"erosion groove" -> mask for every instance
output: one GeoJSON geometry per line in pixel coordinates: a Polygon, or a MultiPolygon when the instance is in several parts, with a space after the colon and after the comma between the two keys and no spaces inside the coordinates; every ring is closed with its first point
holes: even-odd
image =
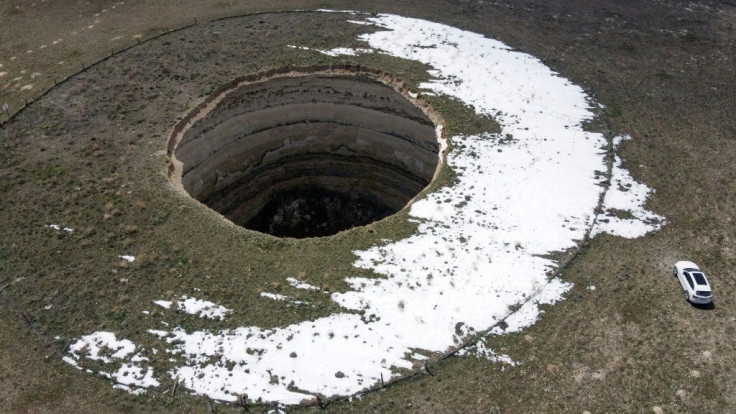
{"type": "Polygon", "coordinates": [[[199,106],[175,128],[169,148],[172,163],[171,178],[175,185],[237,225],[281,237],[320,237],[379,220],[402,209],[431,182],[440,162],[440,144],[436,118],[426,104],[408,94],[406,86],[379,73],[348,68],[311,71],[286,71],[238,80],[217,91],[203,104],[199,106]]]}

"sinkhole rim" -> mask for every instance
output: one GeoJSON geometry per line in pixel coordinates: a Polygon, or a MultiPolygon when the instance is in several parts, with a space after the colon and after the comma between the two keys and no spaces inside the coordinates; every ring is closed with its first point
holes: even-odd
{"type": "Polygon", "coordinates": [[[330,66],[285,67],[245,76],[239,77],[219,87],[211,93],[200,103],[186,114],[174,127],[167,144],[167,156],[169,181],[178,192],[195,201],[202,207],[214,213],[231,226],[238,227],[265,235],[281,239],[287,238],[296,239],[325,238],[375,224],[391,217],[411,206],[419,197],[423,196],[438,176],[445,163],[445,158],[449,150],[447,137],[443,134],[445,123],[444,118],[419,92],[412,92],[410,86],[397,76],[381,70],[354,65],[328,65],[330,66]],[[427,140],[437,146],[431,150],[435,158],[434,168],[426,173],[426,183],[411,193],[399,207],[391,209],[390,213],[367,222],[342,228],[330,234],[301,236],[279,235],[247,227],[244,223],[238,223],[219,210],[199,199],[188,188],[184,181],[187,164],[181,160],[177,153],[182,140],[193,127],[213,113],[224,100],[246,87],[264,84],[282,79],[303,79],[315,76],[328,79],[348,79],[353,78],[374,81],[391,93],[395,93],[425,118],[432,130],[431,140],[427,140]]]}

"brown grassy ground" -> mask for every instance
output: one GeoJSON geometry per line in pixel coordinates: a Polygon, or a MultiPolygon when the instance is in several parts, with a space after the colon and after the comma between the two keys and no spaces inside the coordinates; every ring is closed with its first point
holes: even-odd
{"type": "MultiPolygon", "coordinates": [[[[0,104],[8,102],[13,112],[64,78],[114,52],[169,29],[224,16],[260,11],[315,7],[373,9],[432,19],[487,34],[534,55],[585,88],[608,106],[606,129],[634,136],[620,150],[633,176],[657,189],[648,206],[668,218],[669,224],[660,232],[633,241],[603,236],[590,241],[563,274],[577,286],[565,301],[549,309],[544,319],[521,334],[493,339],[494,348],[524,363],[514,369],[471,358],[450,358],[433,367],[434,375],[405,381],[352,403],[338,401],[327,408],[337,412],[651,412],[656,405],[666,412],[736,412],[736,313],[734,309],[736,294],[736,171],[733,160],[736,155],[736,64],[736,9],[726,3],[713,2],[539,1],[489,3],[454,1],[371,3],[278,1],[262,6],[224,2],[56,2],[6,1],[0,5],[0,73],[0,104]],[[706,310],[687,305],[669,271],[674,261],[690,259],[704,266],[717,293],[715,309],[706,310]]],[[[166,194],[139,194],[151,200],[144,207],[115,189],[142,171],[155,178],[155,162],[119,157],[127,151],[155,151],[159,143],[138,139],[135,115],[155,125],[164,141],[166,132],[195,100],[235,74],[230,68],[182,85],[183,93],[170,105],[103,121],[104,126],[82,125],[82,131],[100,136],[97,145],[81,138],[73,142],[58,118],[21,128],[33,115],[54,113],[52,104],[40,102],[0,130],[0,185],[2,228],[0,232],[0,330],[0,412],[108,412],[139,411],[199,412],[208,408],[204,400],[183,395],[135,397],[111,390],[105,380],[80,374],[59,360],[58,351],[65,346],[43,337],[45,330],[85,334],[90,327],[108,326],[129,330],[124,311],[135,312],[141,289],[108,286],[99,267],[130,273],[131,284],[163,283],[155,275],[174,274],[177,289],[219,261],[196,252],[172,224],[194,215],[166,194]],[[127,269],[96,261],[102,249],[132,247],[149,254],[150,267],[127,269]],[[50,240],[38,227],[59,215],[79,224],[90,220],[92,231],[50,240]],[[73,159],[107,161],[116,170],[95,170],[101,175],[78,174],[73,159]],[[136,225],[158,228],[159,239],[142,241],[124,227],[136,225]],[[37,311],[49,300],[72,304],[51,319],[37,311]],[[109,302],[114,311],[106,315],[85,315],[86,305],[109,302]],[[80,200],[99,209],[79,212],[72,207],[80,200]],[[84,195],[67,194],[67,189],[86,184],[84,195]],[[151,203],[173,212],[168,216],[152,210],[151,203]],[[117,210],[112,221],[103,220],[103,212],[117,210]],[[74,247],[88,239],[87,249],[74,247]]],[[[94,70],[109,70],[109,84],[85,86],[121,100],[100,102],[99,113],[115,113],[114,105],[136,100],[115,87],[129,83],[132,77],[118,73],[112,59],[94,70]]],[[[278,269],[258,282],[262,286],[298,271],[278,258],[302,246],[263,242],[259,248],[275,257],[263,269],[278,269]]],[[[159,54],[163,67],[177,63],[161,45],[152,44],[130,52],[159,54]]],[[[265,15],[273,36],[285,36],[288,16],[265,15]]],[[[47,102],[75,97],[77,83],[61,86],[47,102]]],[[[329,44],[336,20],[314,35],[316,44],[329,44]]],[[[306,276],[334,280],[314,263],[307,265],[306,276]]],[[[350,256],[335,247],[333,262],[349,266],[350,256]]],[[[233,292],[214,282],[211,293],[227,299],[233,292]]],[[[247,71],[258,69],[256,61],[226,56],[221,60],[242,59],[247,71]]],[[[267,35],[261,44],[247,44],[252,54],[268,48],[267,35]]],[[[353,233],[350,242],[370,243],[371,235],[353,233]]],[[[156,76],[136,84],[145,92],[156,76]]],[[[207,232],[193,243],[219,239],[207,232]]],[[[181,65],[180,71],[196,72],[198,67],[181,65]]],[[[314,315],[330,312],[329,302],[314,315]]],[[[238,288],[256,290],[259,286],[244,284],[238,288]]],[[[236,409],[218,405],[218,412],[236,409]]]]}

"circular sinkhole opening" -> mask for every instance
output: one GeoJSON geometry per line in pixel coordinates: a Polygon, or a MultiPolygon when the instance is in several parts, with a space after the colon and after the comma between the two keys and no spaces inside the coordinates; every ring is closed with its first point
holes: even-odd
{"type": "Polygon", "coordinates": [[[221,88],[190,114],[175,128],[169,147],[172,182],[192,197],[242,227],[280,237],[300,238],[329,236],[344,230],[374,222],[401,210],[432,181],[441,160],[439,129],[425,112],[426,106],[408,94],[406,86],[388,75],[347,70],[331,70],[327,72],[289,72],[239,79],[221,88]]]}

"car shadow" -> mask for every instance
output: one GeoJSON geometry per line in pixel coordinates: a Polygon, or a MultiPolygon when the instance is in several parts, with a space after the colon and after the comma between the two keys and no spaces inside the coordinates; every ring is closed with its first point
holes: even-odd
{"type": "Polygon", "coordinates": [[[714,310],[715,308],[715,303],[713,302],[706,304],[694,304],[696,303],[687,302],[691,304],[690,305],[698,309],[705,310],[714,310]]]}

